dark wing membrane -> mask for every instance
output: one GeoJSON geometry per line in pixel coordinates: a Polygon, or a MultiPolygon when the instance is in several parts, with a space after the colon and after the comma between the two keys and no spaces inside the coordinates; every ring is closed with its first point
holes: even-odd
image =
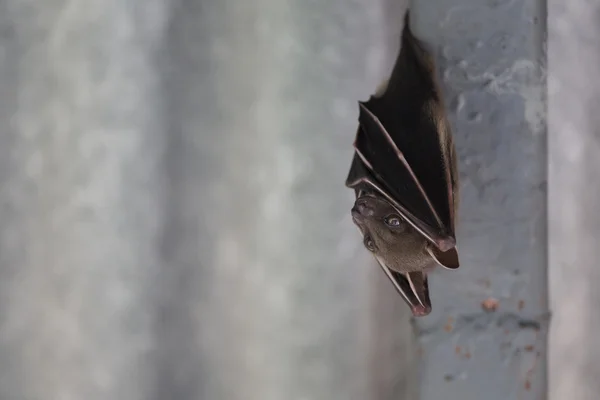
{"type": "Polygon", "coordinates": [[[349,173],[346,182],[346,186],[355,190],[355,194],[358,198],[360,190],[369,191],[375,191],[381,195],[391,203],[410,224],[430,241],[435,244],[438,248],[446,250],[454,246],[455,242],[454,239],[440,234],[429,225],[427,225],[420,220],[395,199],[390,194],[375,176],[371,172],[365,164],[357,152],[355,152],[349,173]]]}
{"type": "Polygon", "coordinates": [[[359,117],[360,129],[356,137],[355,146],[357,152],[367,167],[379,181],[383,188],[395,201],[399,203],[415,217],[428,226],[440,229],[440,225],[416,179],[395,149],[386,132],[376,119],[361,105],[359,117]]]}
{"type": "Polygon", "coordinates": [[[406,273],[405,274],[397,272],[388,268],[384,265],[380,264],[381,268],[388,277],[398,292],[409,306],[413,312],[413,314],[421,316],[429,314],[431,310],[431,302],[429,294],[428,279],[426,274],[422,272],[406,273]]]}
{"type": "MultiPolygon", "coordinates": [[[[411,33],[408,26],[405,26],[402,37],[402,46],[386,90],[380,97],[372,97],[363,105],[375,116],[385,128],[413,171],[438,217],[442,229],[449,236],[454,237],[453,211],[454,207],[449,171],[449,155],[443,153],[448,151],[449,132],[439,132],[448,125],[440,123],[440,119],[445,119],[443,107],[435,78],[432,60],[418,41],[411,33]]],[[[430,220],[430,216],[420,208],[415,213],[417,217],[430,220]]]]}
{"type": "Polygon", "coordinates": [[[389,201],[392,205],[396,205],[391,197],[382,187],[378,181],[364,164],[359,155],[355,152],[349,173],[346,182],[346,186],[355,190],[355,193],[358,198],[360,191],[365,191],[370,192],[374,191],[380,194],[389,201]]]}
{"type": "Polygon", "coordinates": [[[355,193],[358,198],[360,191],[365,191],[370,192],[375,191],[381,195],[393,205],[398,208],[399,205],[395,201],[365,165],[359,155],[355,151],[349,173],[346,182],[346,186],[355,190],[355,193]]]}
{"type": "Polygon", "coordinates": [[[355,151],[349,173],[346,182],[346,186],[355,190],[356,197],[358,197],[361,190],[382,192],[376,180],[366,167],[356,152],[355,151]]]}
{"type": "Polygon", "coordinates": [[[350,169],[345,184],[347,187],[352,188],[356,190],[360,189],[360,184],[364,178],[370,175],[368,171],[365,167],[360,158],[356,153],[354,153],[350,169]]]}

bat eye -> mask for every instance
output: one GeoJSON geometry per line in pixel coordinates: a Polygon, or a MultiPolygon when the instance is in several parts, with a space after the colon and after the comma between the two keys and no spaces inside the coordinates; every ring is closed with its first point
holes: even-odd
{"type": "Polygon", "coordinates": [[[390,227],[397,227],[401,226],[402,222],[400,217],[399,216],[395,214],[391,214],[384,219],[385,224],[390,227]]]}
{"type": "Polygon", "coordinates": [[[367,249],[372,252],[376,251],[375,250],[375,246],[374,242],[370,236],[368,235],[366,235],[364,239],[364,244],[367,249]]]}

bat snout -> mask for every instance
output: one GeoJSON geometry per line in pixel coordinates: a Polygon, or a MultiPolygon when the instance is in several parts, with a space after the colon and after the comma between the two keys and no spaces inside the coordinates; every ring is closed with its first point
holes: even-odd
{"type": "Polygon", "coordinates": [[[375,212],[374,208],[370,205],[368,200],[366,199],[358,199],[355,203],[355,204],[351,211],[354,216],[355,212],[357,214],[364,217],[371,217],[373,216],[375,212]]]}

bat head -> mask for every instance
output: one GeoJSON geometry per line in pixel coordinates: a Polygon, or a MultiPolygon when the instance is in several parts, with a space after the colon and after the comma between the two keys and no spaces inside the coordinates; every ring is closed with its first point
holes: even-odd
{"type": "Polygon", "coordinates": [[[450,269],[458,268],[458,256],[455,249],[443,253],[433,245],[409,223],[404,220],[394,206],[383,197],[373,192],[361,192],[357,198],[351,211],[353,221],[361,231],[364,245],[374,256],[409,305],[414,316],[424,316],[431,312],[427,275],[437,264],[450,269]]]}
{"type": "Polygon", "coordinates": [[[408,223],[404,220],[392,205],[382,197],[370,192],[357,198],[351,212],[353,221],[359,228],[363,236],[364,245],[375,257],[389,268],[397,272],[405,272],[422,271],[433,262],[428,251],[428,241],[408,223]]]}

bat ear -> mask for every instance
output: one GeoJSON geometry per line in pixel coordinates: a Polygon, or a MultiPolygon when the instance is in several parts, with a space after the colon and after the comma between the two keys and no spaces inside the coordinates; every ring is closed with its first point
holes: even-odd
{"type": "Polygon", "coordinates": [[[443,267],[447,269],[453,270],[459,268],[459,261],[457,249],[458,248],[454,247],[447,251],[443,252],[437,248],[432,246],[428,246],[427,251],[436,262],[438,264],[443,267]]]}

